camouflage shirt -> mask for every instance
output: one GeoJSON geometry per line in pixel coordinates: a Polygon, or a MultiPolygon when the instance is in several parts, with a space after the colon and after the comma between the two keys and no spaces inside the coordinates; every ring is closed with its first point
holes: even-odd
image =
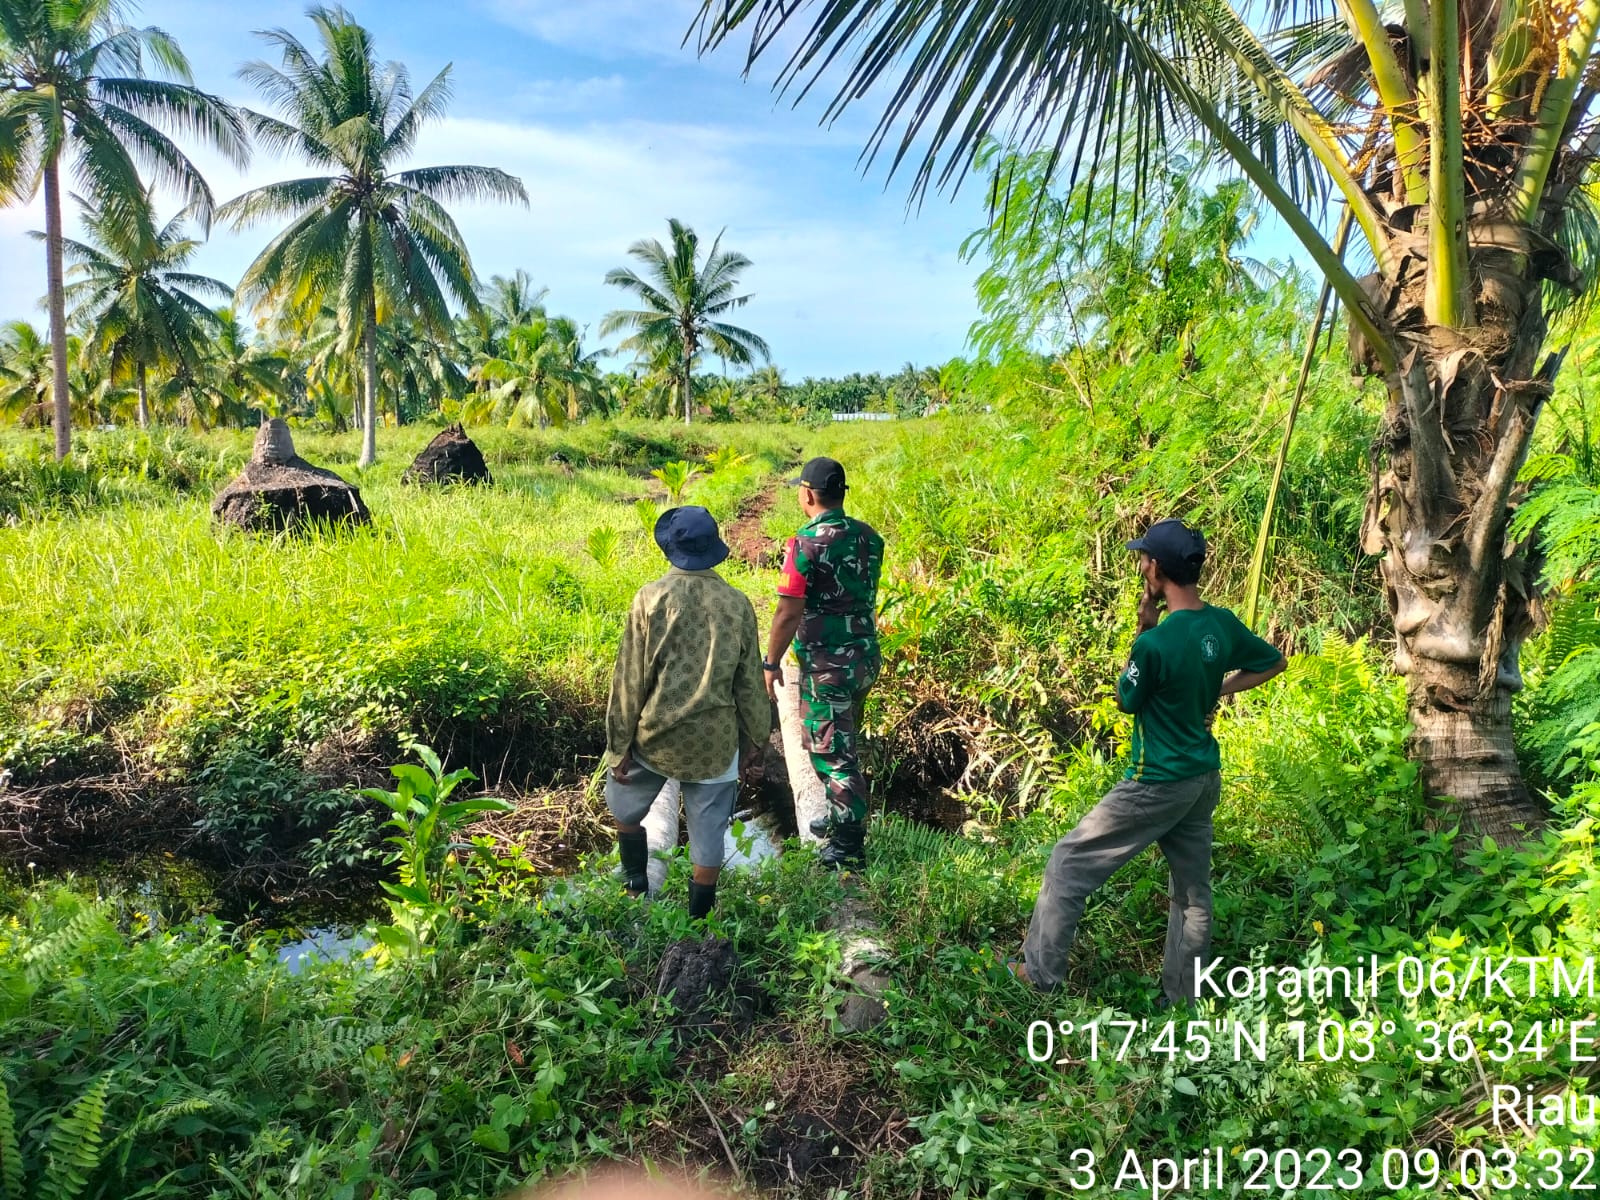
{"type": "Polygon", "coordinates": [[[882,568],[884,544],[880,535],[866,524],[835,508],[814,516],[788,543],[778,593],[785,597],[805,597],[804,614],[794,642],[803,666],[824,657],[856,658],[877,654],[877,634],[875,622],[876,597],[882,568]]]}

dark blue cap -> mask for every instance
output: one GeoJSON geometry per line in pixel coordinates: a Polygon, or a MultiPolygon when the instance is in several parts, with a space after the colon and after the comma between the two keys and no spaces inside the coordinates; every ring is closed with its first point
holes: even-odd
{"type": "Polygon", "coordinates": [[[1204,564],[1207,550],[1205,538],[1198,530],[1190,528],[1178,519],[1165,519],[1152,524],[1143,536],[1126,543],[1128,549],[1143,552],[1156,561],[1168,575],[1174,574],[1169,568],[1185,564],[1195,569],[1204,564]]]}
{"type": "Polygon", "coordinates": [[[662,512],[654,527],[654,539],[672,565],[685,570],[706,570],[724,561],[731,551],[720,536],[715,520],[705,508],[700,506],[682,506],[662,512]]]}

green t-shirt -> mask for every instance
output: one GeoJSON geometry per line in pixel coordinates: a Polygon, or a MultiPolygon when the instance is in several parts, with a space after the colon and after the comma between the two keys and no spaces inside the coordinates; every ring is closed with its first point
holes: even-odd
{"type": "Polygon", "coordinates": [[[1206,717],[1216,705],[1224,678],[1236,670],[1263,671],[1280,662],[1282,652],[1252,633],[1229,609],[1204,604],[1200,609],[1171,611],[1157,626],[1136,638],[1128,666],[1118,679],[1118,697],[1124,709],[1135,715],[1127,779],[1142,781],[1170,781],[1186,779],[1220,769],[1219,744],[1205,726],[1206,717]]]}

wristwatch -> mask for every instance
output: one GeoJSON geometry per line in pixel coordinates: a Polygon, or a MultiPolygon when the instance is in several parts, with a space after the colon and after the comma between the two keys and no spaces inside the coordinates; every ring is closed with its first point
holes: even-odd
{"type": "Polygon", "coordinates": [[[782,669],[779,663],[773,663],[763,660],[762,665],[765,671],[770,672],[776,672],[782,669]]]}

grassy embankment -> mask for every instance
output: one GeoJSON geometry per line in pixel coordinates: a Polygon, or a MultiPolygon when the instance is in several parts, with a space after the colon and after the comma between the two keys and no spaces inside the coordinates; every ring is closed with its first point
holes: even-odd
{"type": "MultiPolygon", "coordinates": [[[[0,640],[20,651],[0,662],[0,756],[14,773],[13,786],[36,790],[54,843],[33,848],[40,860],[181,837],[197,852],[283,888],[306,885],[302,864],[338,869],[371,848],[369,806],[349,794],[351,782],[382,782],[404,736],[416,736],[510,793],[556,794],[536,828],[547,851],[593,816],[580,788],[604,735],[598,725],[620,620],[632,591],[664,565],[635,508],[639,499],[666,500],[650,468],[732,443],[748,460],[695,480],[690,495],[726,521],[799,446],[794,431],[740,428],[682,434],[670,427],[481,434],[497,486],[441,491],[399,485],[400,472],[433,430],[411,428],[386,439],[384,462],[358,480],[375,519],[372,529],[349,536],[267,541],[218,530],[207,501],[248,454],[247,434],[92,438],[76,473],[39,469],[28,490],[14,486],[12,506],[66,504],[0,532],[11,567],[0,581],[0,640]],[[153,830],[142,807],[170,800],[169,823],[153,830]],[[183,826],[202,821],[198,840],[183,826]]],[[[350,476],[353,439],[301,436],[301,453],[350,476]]],[[[735,583],[751,584],[751,570],[736,562],[727,569],[735,583]]]]}
{"type": "MultiPolygon", "coordinates": [[[[1381,1187],[1381,1154],[1437,1142],[1562,1152],[1582,1130],[1497,1131],[1471,1112],[1484,1078],[1546,1087],[1574,1073],[1564,1047],[1496,1063],[1446,1053],[1431,1063],[1415,1022],[1571,1019],[1593,1007],[1587,998],[1396,1000],[1392,976],[1378,1006],[1242,1000],[1200,1014],[1273,1026],[1265,1062],[1223,1050],[1198,1063],[1159,1052],[1142,1033],[1126,1060],[1057,1040],[1064,1066],[1028,1060],[1030,1022],[1153,1017],[1151,979],[1164,927],[1164,872],[1153,854],[1130,867],[1090,905],[1066,994],[1043,1001],[988,965],[983,949],[1019,939],[1049,845],[1110,781],[1123,725],[1110,715],[1108,687],[1134,606],[1120,540],[1156,512],[1191,512],[1215,535],[1214,597],[1236,598],[1264,486],[1276,404],[1233,394],[1237,378],[1279,379],[1288,356],[1238,333],[1236,352],[1184,376],[1144,363],[1102,381],[1095,412],[1018,411],[821,432],[697,429],[690,434],[767,453],[691,494],[725,518],[781,459],[830,451],[856,470],[856,508],[892,539],[883,627],[892,665],[871,717],[881,780],[955,786],[980,823],[958,838],[893,819],[874,826],[874,863],[862,882],[894,955],[889,1021],[871,1036],[838,1037],[838,939],[818,929],[840,889],[802,853],[730,880],[715,921],[740,955],[734,988],[689,1020],[652,995],[657,963],[688,926],[676,903],[631,909],[600,870],[531,883],[515,865],[476,859],[462,868],[452,925],[422,961],[370,968],[334,963],[294,978],[220,928],[154,930],[136,902],[90,902],[48,887],[7,900],[15,919],[0,932],[0,1072],[21,1146],[22,1185],[70,1194],[469,1196],[610,1157],[687,1163],[768,1187],[1001,1195],[1064,1191],[1084,1146],[1115,1166],[1123,1152],[1357,1147],[1368,1159],[1362,1194],[1436,1195],[1430,1186],[1381,1187]],[[1358,1039],[1361,1019],[1398,1020],[1370,1060],[1299,1061],[1289,1020],[1358,1039]],[[75,1150],[87,1188],[69,1187],[75,1150]]],[[[570,781],[586,771],[615,626],[631,589],[658,569],[627,501],[643,487],[636,474],[510,465],[523,446],[610,442],[609,430],[487,438],[492,467],[511,485],[491,493],[411,498],[387,483],[404,463],[395,449],[368,489],[378,528],[358,537],[269,547],[212,533],[200,498],[114,499],[0,532],[11,571],[0,622],[29,649],[7,684],[14,757],[40,781],[134,756],[203,791],[200,774],[245,753],[294,780],[315,747],[489,726],[529,710],[543,715],[515,740],[531,779],[570,781]],[[609,569],[585,555],[592,521],[627,531],[609,569]]],[[[1497,954],[1596,953],[1595,785],[1582,783],[1561,801],[1551,837],[1522,851],[1460,846],[1426,814],[1403,756],[1400,688],[1356,636],[1382,625],[1369,566],[1353,557],[1368,414],[1332,373],[1322,379],[1292,463],[1268,608],[1273,633],[1300,651],[1289,677],[1221,718],[1228,786],[1218,818],[1216,950],[1232,964],[1292,965],[1497,954]]],[[[771,578],[735,567],[731,575],[761,597],[771,578]]],[[[793,523],[781,506],[765,518],[772,533],[793,523]]],[[[310,437],[306,456],[340,465],[310,437]]]]}

